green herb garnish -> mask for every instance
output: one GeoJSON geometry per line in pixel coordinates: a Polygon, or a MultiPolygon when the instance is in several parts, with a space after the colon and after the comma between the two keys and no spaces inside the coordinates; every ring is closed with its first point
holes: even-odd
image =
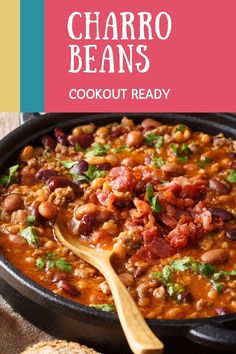
{"type": "Polygon", "coordinates": [[[175,132],[181,131],[179,132],[184,132],[186,128],[186,126],[182,124],[180,124],[175,130],[175,132]]]}
{"type": "Polygon", "coordinates": [[[109,145],[104,145],[99,143],[95,143],[92,147],[88,152],[87,151],[85,155],[86,157],[101,156],[105,156],[107,153],[111,148],[109,145]]]}
{"type": "Polygon", "coordinates": [[[78,161],[66,160],[61,160],[57,159],[58,162],[63,166],[68,169],[72,168],[77,162],[78,164],[78,161]]]}
{"type": "Polygon", "coordinates": [[[113,153],[120,153],[124,151],[129,151],[130,149],[128,146],[124,145],[122,146],[121,146],[117,148],[114,148],[110,151],[113,153]]]}
{"type": "Polygon", "coordinates": [[[101,170],[95,166],[94,165],[90,165],[88,171],[85,172],[81,175],[79,175],[72,173],[71,174],[73,177],[75,181],[79,182],[83,181],[89,184],[96,178],[105,177],[107,171],[101,170]]]}
{"type": "Polygon", "coordinates": [[[25,238],[28,243],[29,244],[35,247],[38,247],[39,245],[39,239],[37,235],[33,226],[28,226],[28,227],[22,230],[21,231],[20,233],[23,238],[25,238]]]}
{"type": "Polygon", "coordinates": [[[36,221],[36,217],[32,215],[28,215],[26,220],[27,222],[30,226],[34,225],[36,221]]]}
{"type": "Polygon", "coordinates": [[[66,260],[58,257],[56,254],[52,253],[47,253],[45,258],[41,258],[41,257],[36,260],[36,264],[38,268],[42,270],[43,269],[49,270],[55,267],[56,268],[60,271],[63,272],[72,272],[73,269],[71,264],[66,260]]]}
{"type": "Polygon", "coordinates": [[[79,152],[83,152],[86,150],[79,145],[81,144],[76,143],[75,148],[76,151],[79,152]]]}
{"type": "Polygon", "coordinates": [[[231,183],[236,183],[236,169],[232,169],[234,170],[231,170],[227,178],[227,182],[228,181],[231,183]]]}
{"type": "Polygon", "coordinates": [[[151,133],[147,135],[144,140],[147,145],[151,147],[155,144],[155,147],[158,149],[162,146],[164,142],[164,138],[163,136],[151,133]]]}
{"type": "Polygon", "coordinates": [[[212,287],[221,294],[224,288],[224,283],[219,282],[222,278],[230,276],[236,276],[236,270],[229,271],[217,270],[213,265],[195,260],[191,257],[184,257],[184,258],[177,260],[172,261],[169,265],[165,265],[162,272],[152,272],[151,275],[154,279],[158,279],[162,281],[163,285],[166,287],[168,294],[175,294],[174,297],[178,293],[179,289],[183,288],[182,284],[174,285],[177,283],[173,282],[174,272],[177,271],[181,272],[190,271],[195,274],[199,274],[207,278],[210,283],[211,283],[212,287]]]}
{"type": "Polygon", "coordinates": [[[162,167],[165,163],[164,159],[162,157],[158,157],[154,156],[152,158],[153,165],[157,168],[158,168],[162,167]]]}
{"type": "Polygon", "coordinates": [[[88,306],[93,307],[97,309],[98,310],[100,310],[106,312],[116,312],[116,309],[114,304],[92,304],[88,306]]]}
{"type": "Polygon", "coordinates": [[[200,159],[198,162],[198,164],[199,168],[200,168],[204,169],[208,163],[209,164],[213,162],[214,161],[210,158],[206,157],[204,159],[200,159]]]}
{"type": "Polygon", "coordinates": [[[151,184],[147,184],[146,187],[146,198],[150,205],[153,212],[156,213],[160,212],[162,209],[162,207],[158,198],[158,193],[154,194],[154,190],[152,185],[151,184]]]}
{"type": "Polygon", "coordinates": [[[179,144],[171,143],[169,146],[177,157],[180,162],[184,162],[188,160],[189,158],[190,148],[189,150],[188,144],[184,143],[180,146],[177,145],[179,144]]]}
{"type": "Polygon", "coordinates": [[[45,267],[45,262],[43,258],[37,258],[36,262],[36,266],[41,270],[45,267]]]}
{"type": "Polygon", "coordinates": [[[8,170],[8,175],[1,175],[0,178],[0,185],[5,186],[3,187],[7,187],[11,184],[15,182],[14,175],[18,169],[19,167],[18,163],[17,165],[11,166],[8,170]]]}
{"type": "Polygon", "coordinates": [[[59,259],[55,261],[55,267],[59,270],[63,272],[72,272],[73,269],[71,264],[67,261],[63,259],[59,259]]]}

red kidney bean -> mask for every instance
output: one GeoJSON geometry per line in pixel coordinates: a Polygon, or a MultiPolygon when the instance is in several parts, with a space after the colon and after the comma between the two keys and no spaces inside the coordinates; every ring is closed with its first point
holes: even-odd
{"type": "Polygon", "coordinates": [[[220,194],[226,195],[230,193],[231,189],[230,183],[229,185],[226,181],[220,181],[219,179],[215,178],[211,178],[209,181],[209,185],[210,189],[211,189],[219,193],[220,194]]]}
{"type": "Polygon", "coordinates": [[[83,133],[78,136],[70,136],[68,137],[68,141],[70,145],[75,146],[77,144],[79,144],[82,148],[86,149],[87,148],[93,143],[94,139],[92,134],[83,133]]]}
{"type": "Polygon", "coordinates": [[[73,296],[80,296],[81,294],[82,293],[66,280],[60,280],[57,285],[58,287],[59,288],[73,296]]]}
{"type": "Polygon", "coordinates": [[[67,179],[61,176],[52,176],[47,180],[47,184],[51,192],[54,192],[56,188],[62,188],[71,187],[75,193],[76,193],[80,192],[79,185],[70,180],[67,179]]]}
{"type": "Polygon", "coordinates": [[[148,126],[144,128],[143,129],[143,133],[144,133],[151,130],[155,129],[155,126],[148,126]]]}
{"type": "Polygon", "coordinates": [[[233,159],[236,160],[236,152],[232,152],[234,153],[230,153],[229,152],[228,157],[233,159]]]}
{"type": "Polygon", "coordinates": [[[216,208],[210,207],[208,208],[214,217],[220,218],[223,222],[227,222],[231,221],[234,217],[234,215],[232,213],[220,208],[216,208]]]}
{"type": "Polygon", "coordinates": [[[231,312],[228,308],[224,307],[218,307],[217,309],[216,307],[216,311],[215,309],[217,315],[221,316],[223,315],[230,314],[231,312]]]}
{"type": "Polygon", "coordinates": [[[88,162],[84,160],[81,160],[73,166],[70,170],[70,172],[78,175],[81,175],[88,170],[89,166],[88,162]]]}
{"type": "Polygon", "coordinates": [[[111,168],[111,164],[108,162],[104,162],[106,163],[97,164],[96,167],[101,170],[109,170],[111,168]]]}
{"type": "Polygon", "coordinates": [[[227,231],[226,233],[226,237],[232,241],[236,241],[236,228],[234,228],[232,229],[227,231]]]}
{"type": "Polygon", "coordinates": [[[57,144],[55,140],[55,139],[48,135],[44,135],[41,140],[43,145],[45,149],[54,150],[55,150],[57,144]]]}
{"type": "Polygon", "coordinates": [[[232,169],[236,169],[236,161],[234,161],[231,166],[232,169]]]}
{"type": "Polygon", "coordinates": [[[178,293],[177,300],[178,301],[182,303],[184,302],[188,303],[191,303],[193,300],[192,294],[188,291],[185,291],[183,292],[179,294],[178,293]]]}
{"type": "Polygon", "coordinates": [[[57,172],[51,169],[42,169],[38,171],[35,176],[36,180],[37,180],[40,181],[38,180],[47,181],[50,177],[54,176],[57,176],[58,174],[57,172]]]}
{"type": "Polygon", "coordinates": [[[119,137],[125,133],[125,130],[121,127],[118,128],[110,133],[109,136],[113,137],[111,138],[115,138],[119,137]]]}
{"type": "Polygon", "coordinates": [[[54,130],[54,134],[56,139],[58,142],[59,143],[63,145],[67,146],[69,145],[66,134],[64,133],[63,129],[59,128],[55,128],[54,130]]]}
{"type": "Polygon", "coordinates": [[[85,214],[82,218],[79,225],[79,232],[83,235],[87,236],[90,235],[94,228],[96,219],[95,218],[95,217],[89,214],[85,214]]]}
{"type": "Polygon", "coordinates": [[[52,280],[53,283],[56,283],[60,281],[68,279],[67,278],[67,274],[66,274],[62,272],[56,272],[54,275],[54,276],[52,280]]]}
{"type": "Polygon", "coordinates": [[[136,268],[133,273],[133,277],[136,278],[138,278],[144,275],[147,271],[145,268],[136,268]]]}

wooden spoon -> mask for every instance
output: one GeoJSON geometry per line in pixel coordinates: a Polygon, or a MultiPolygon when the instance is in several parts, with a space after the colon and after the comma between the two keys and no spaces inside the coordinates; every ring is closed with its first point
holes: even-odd
{"type": "Polygon", "coordinates": [[[163,352],[163,343],[155,336],[146,323],[135,302],[112,267],[110,260],[113,252],[111,251],[90,248],[83,245],[76,239],[68,233],[63,225],[55,224],[55,234],[60,242],[79,257],[99,270],[106,279],[112,293],[119,319],[125,335],[131,349],[136,354],[147,354],[151,353],[159,354],[163,352]]]}

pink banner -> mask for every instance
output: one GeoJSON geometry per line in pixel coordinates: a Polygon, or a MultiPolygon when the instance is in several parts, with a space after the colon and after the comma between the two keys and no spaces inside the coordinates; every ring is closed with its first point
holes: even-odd
{"type": "Polygon", "coordinates": [[[235,44],[236,22],[236,0],[178,0],[147,0],[143,2],[121,0],[118,2],[86,0],[45,0],[45,111],[116,112],[130,112],[217,111],[236,111],[235,85],[236,81],[236,57],[235,44]]]}

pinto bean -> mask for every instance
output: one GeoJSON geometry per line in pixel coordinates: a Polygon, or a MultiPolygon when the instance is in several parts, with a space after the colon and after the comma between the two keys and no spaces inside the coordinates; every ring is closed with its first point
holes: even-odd
{"type": "Polygon", "coordinates": [[[57,176],[58,174],[57,172],[51,169],[41,169],[36,173],[35,178],[38,181],[42,180],[43,181],[49,180],[48,179],[53,176],[57,176]]]}
{"type": "Polygon", "coordinates": [[[214,217],[220,218],[223,222],[228,222],[232,220],[233,220],[234,216],[232,213],[220,208],[215,208],[209,207],[211,208],[208,208],[214,217]]]}
{"type": "Polygon", "coordinates": [[[224,249],[213,249],[202,254],[201,259],[204,262],[211,264],[219,264],[224,263],[229,260],[229,255],[227,251],[224,249]]]}
{"type": "Polygon", "coordinates": [[[132,131],[128,133],[126,140],[126,144],[131,147],[136,147],[140,145],[143,141],[143,136],[141,132],[139,131],[132,131]]]}
{"type": "Polygon", "coordinates": [[[32,158],[34,153],[34,150],[32,146],[27,146],[25,147],[21,150],[19,158],[21,160],[19,161],[26,162],[32,158]]]}
{"type": "Polygon", "coordinates": [[[176,307],[174,307],[172,308],[167,311],[166,312],[164,316],[165,319],[179,319],[183,317],[184,315],[184,310],[182,308],[176,307]]]}
{"type": "Polygon", "coordinates": [[[231,190],[231,186],[225,181],[220,181],[219,179],[215,178],[211,178],[209,181],[209,185],[210,189],[211,189],[219,193],[224,195],[229,194],[231,190]]]}
{"type": "Polygon", "coordinates": [[[86,214],[95,215],[97,214],[99,210],[97,205],[93,203],[89,203],[82,205],[79,207],[77,209],[75,213],[76,214],[76,218],[79,220],[86,214]]]}
{"type": "Polygon", "coordinates": [[[15,211],[21,208],[23,201],[20,195],[15,194],[11,194],[7,196],[4,201],[4,206],[7,212],[10,212],[15,211]]]}
{"type": "Polygon", "coordinates": [[[45,149],[48,149],[54,151],[56,147],[57,143],[56,143],[55,139],[48,135],[44,135],[41,140],[43,145],[45,149]]]}
{"type": "Polygon", "coordinates": [[[55,205],[51,202],[47,201],[42,201],[44,202],[41,202],[38,209],[41,216],[48,220],[55,219],[57,215],[57,209],[55,205]]]}
{"type": "Polygon", "coordinates": [[[66,280],[60,280],[57,285],[59,289],[61,289],[67,293],[73,296],[80,296],[81,294],[82,293],[66,280]]]}
{"type": "Polygon", "coordinates": [[[155,120],[150,118],[147,118],[143,120],[141,124],[141,125],[144,129],[147,128],[155,128],[161,125],[160,124],[159,122],[155,120]]]}
{"type": "Polygon", "coordinates": [[[128,273],[123,273],[119,274],[119,277],[122,282],[125,286],[129,287],[134,285],[134,280],[132,276],[133,275],[131,275],[128,273]]]}
{"type": "Polygon", "coordinates": [[[134,167],[136,165],[135,161],[131,158],[127,158],[129,157],[122,159],[121,164],[122,166],[129,167],[134,167]]]}
{"type": "Polygon", "coordinates": [[[162,171],[163,171],[169,175],[175,177],[184,175],[185,171],[182,165],[175,163],[167,163],[161,167],[162,171]]]}

